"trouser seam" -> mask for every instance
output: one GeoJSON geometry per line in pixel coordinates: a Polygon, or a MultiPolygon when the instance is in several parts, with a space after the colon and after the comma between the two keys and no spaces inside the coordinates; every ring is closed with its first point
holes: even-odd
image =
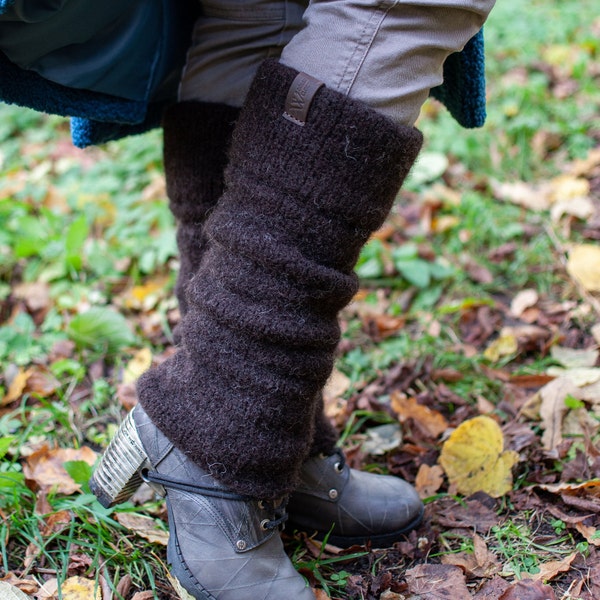
{"type": "Polygon", "coordinates": [[[350,80],[348,84],[344,89],[343,93],[349,94],[355,82],[359,72],[371,48],[383,22],[390,11],[398,2],[392,2],[386,9],[384,6],[386,0],[381,0],[374,11],[372,16],[364,27],[359,40],[354,49],[342,76],[338,90],[342,90],[342,85],[348,78],[350,72],[353,71],[350,75],[350,80]],[[371,23],[378,15],[381,15],[375,27],[370,28],[371,23]],[[362,55],[357,63],[354,57],[362,50],[362,55]],[[361,40],[369,33],[369,39],[365,42],[361,40]],[[353,70],[354,63],[356,65],[353,70]]]}

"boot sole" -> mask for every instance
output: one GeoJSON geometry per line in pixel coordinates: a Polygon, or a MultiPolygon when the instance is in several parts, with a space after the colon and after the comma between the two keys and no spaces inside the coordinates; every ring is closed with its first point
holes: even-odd
{"type": "Polygon", "coordinates": [[[306,527],[299,526],[293,522],[293,518],[291,515],[285,529],[291,530],[304,531],[307,533],[313,533],[313,538],[319,541],[323,541],[327,537],[327,543],[340,548],[348,548],[355,545],[364,545],[368,544],[373,548],[385,548],[390,547],[396,542],[401,540],[411,531],[420,525],[423,519],[424,513],[424,508],[422,508],[420,513],[415,519],[400,530],[395,531],[384,534],[374,535],[352,536],[336,535],[332,532],[328,537],[326,532],[313,530],[313,532],[308,531],[306,527]]]}
{"type": "Polygon", "coordinates": [[[89,483],[90,489],[103,507],[108,508],[125,501],[136,491],[143,482],[141,471],[145,464],[149,464],[147,456],[139,437],[133,417],[133,411],[131,411],[120,426],[115,436],[104,453],[89,483]]]}

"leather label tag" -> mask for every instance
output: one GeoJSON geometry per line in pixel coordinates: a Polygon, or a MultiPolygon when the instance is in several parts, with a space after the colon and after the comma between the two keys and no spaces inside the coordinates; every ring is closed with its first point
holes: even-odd
{"type": "Polygon", "coordinates": [[[324,85],[322,82],[302,72],[296,76],[289,89],[285,104],[283,117],[302,127],[306,122],[311,103],[318,89],[324,85]]]}

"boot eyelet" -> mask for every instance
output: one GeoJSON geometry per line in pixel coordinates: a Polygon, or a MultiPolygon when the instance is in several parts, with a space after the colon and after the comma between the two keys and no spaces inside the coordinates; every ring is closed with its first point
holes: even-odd
{"type": "Polygon", "coordinates": [[[338,491],[334,488],[333,488],[329,490],[328,494],[330,499],[334,500],[337,499],[338,495],[338,491]]]}
{"type": "Polygon", "coordinates": [[[341,474],[343,471],[344,467],[341,462],[337,462],[334,464],[334,468],[337,473],[341,474]]]}
{"type": "Polygon", "coordinates": [[[260,510],[265,510],[265,502],[262,500],[258,500],[257,505],[260,510]]]}
{"type": "Polygon", "coordinates": [[[266,531],[268,530],[268,526],[270,522],[268,519],[265,519],[261,521],[260,525],[262,530],[266,531]]]}
{"type": "Polygon", "coordinates": [[[246,549],[247,545],[246,541],[244,540],[238,540],[236,543],[236,548],[240,551],[242,551],[246,549]]]}

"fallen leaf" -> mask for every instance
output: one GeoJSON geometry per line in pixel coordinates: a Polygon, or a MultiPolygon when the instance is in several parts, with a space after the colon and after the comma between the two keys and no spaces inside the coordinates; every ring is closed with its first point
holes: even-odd
{"type": "Polygon", "coordinates": [[[509,587],[509,583],[499,576],[495,576],[491,581],[487,581],[477,593],[473,596],[473,600],[497,600],[502,593],[509,587]]]}
{"type": "Polygon", "coordinates": [[[570,249],[567,265],[567,271],[573,278],[579,281],[587,291],[600,291],[600,248],[598,245],[586,244],[575,245],[570,249]]]}
{"type": "Polygon", "coordinates": [[[58,600],[58,581],[55,577],[44,582],[40,588],[37,593],[37,600],[58,600]]]}
{"type": "Polygon", "coordinates": [[[590,331],[596,342],[596,343],[600,345],[600,322],[595,324],[595,325],[591,327],[590,331]]]}
{"type": "Polygon", "coordinates": [[[501,200],[510,202],[534,211],[543,211],[549,209],[551,204],[548,191],[548,186],[543,186],[525,183],[521,181],[516,182],[492,183],[494,194],[501,200]]]}
{"type": "Polygon", "coordinates": [[[430,466],[426,464],[422,464],[419,468],[415,480],[415,488],[419,494],[420,498],[423,499],[433,496],[440,488],[443,482],[443,470],[441,466],[437,465],[430,466]]]}
{"type": "Polygon", "coordinates": [[[3,600],[31,600],[31,597],[26,594],[22,591],[6,582],[0,581],[0,597],[3,600]]]}
{"type": "Polygon", "coordinates": [[[63,467],[64,463],[70,461],[86,461],[91,467],[95,463],[97,456],[91,448],[84,446],[78,449],[59,448],[52,449],[46,444],[29,456],[23,466],[23,471],[27,479],[34,482],[43,490],[52,490],[56,493],[68,495],[80,490],[80,485],[74,482],[63,467]]]}
{"type": "Polygon", "coordinates": [[[550,349],[551,356],[565,368],[589,368],[594,367],[600,354],[597,348],[582,349],[570,348],[557,345],[553,345],[550,349]]]}
{"type": "Polygon", "coordinates": [[[517,317],[520,317],[526,309],[530,308],[536,305],[539,299],[539,296],[536,290],[532,289],[527,289],[519,292],[513,299],[511,303],[510,310],[513,315],[517,317]]]}
{"type": "Polygon", "coordinates": [[[391,398],[391,408],[398,416],[399,422],[404,423],[411,418],[419,427],[422,431],[432,438],[436,438],[444,432],[448,428],[448,423],[444,416],[439,412],[419,403],[415,397],[407,397],[403,394],[398,392],[393,392],[391,398]]]}
{"type": "Polygon", "coordinates": [[[158,522],[153,518],[142,515],[131,513],[117,513],[114,518],[121,524],[138,535],[153,543],[157,543],[166,546],[168,542],[169,533],[163,529],[159,527],[158,522]]]}
{"type": "MultiPolygon", "coordinates": [[[[22,579],[18,577],[12,572],[8,572],[6,575],[0,578],[0,582],[11,585],[18,589],[22,592],[26,594],[35,594],[40,586],[38,582],[32,579],[22,579]]],[[[0,593],[0,597],[4,597],[1,595],[0,593]]]]}
{"type": "Polygon", "coordinates": [[[410,593],[418,598],[420,597],[432,600],[440,599],[459,600],[470,600],[471,596],[466,585],[465,577],[461,569],[452,565],[432,564],[422,564],[406,571],[405,575],[410,593]]]}
{"type": "Polygon", "coordinates": [[[568,379],[577,387],[582,388],[596,383],[600,381],[600,368],[596,367],[579,367],[567,369],[564,369],[560,367],[549,367],[546,373],[556,378],[564,378],[568,379]]]}
{"type": "Polygon", "coordinates": [[[524,579],[513,584],[497,599],[499,600],[556,600],[556,596],[553,590],[548,586],[542,584],[538,581],[524,579]]]}
{"type": "Polygon", "coordinates": [[[582,196],[568,200],[561,200],[556,202],[551,209],[551,220],[555,223],[557,222],[566,214],[577,218],[583,220],[587,219],[594,214],[594,204],[590,198],[582,196]]]}
{"type": "Polygon", "coordinates": [[[30,370],[19,369],[19,370],[10,383],[6,394],[0,401],[0,406],[5,406],[15,401],[21,397],[24,392],[30,374],[30,370]]]}
{"type": "Polygon", "coordinates": [[[509,333],[507,334],[501,335],[487,347],[483,354],[485,358],[492,362],[496,362],[503,357],[512,355],[516,353],[518,349],[518,343],[516,337],[509,333]]]}
{"type": "Polygon", "coordinates": [[[173,588],[176,592],[180,599],[181,600],[194,600],[194,597],[185,590],[176,577],[167,572],[166,575],[173,588]]]}
{"type": "Polygon", "coordinates": [[[123,306],[128,309],[148,311],[152,310],[165,295],[168,288],[169,278],[164,276],[159,276],[155,278],[148,280],[145,284],[134,286],[124,293],[122,297],[123,306]]]}
{"type": "Polygon", "coordinates": [[[600,533],[597,528],[592,526],[586,525],[581,522],[577,522],[579,523],[575,523],[575,529],[585,538],[587,542],[597,547],[600,547],[600,533]]]}
{"type": "Polygon", "coordinates": [[[90,580],[79,576],[69,577],[60,587],[62,598],[64,600],[101,600],[101,590],[94,580],[90,580]]]}
{"type": "Polygon", "coordinates": [[[454,431],[443,445],[439,460],[447,475],[450,483],[456,485],[457,492],[467,495],[482,491],[493,497],[500,497],[512,489],[512,466],[518,462],[518,454],[513,451],[505,451],[502,432],[498,424],[492,418],[485,416],[478,416],[463,423],[454,431]]]}
{"type": "Polygon", "coordinates": [[[13,286],[12,293],[15,298],[23,300],[30,311],[34,312],[49,308],[51,300],[50,302],[49,284],[42,282],[25,282],[13,286]]]}
{"type": "Polygon", "coordinates": [[[402,433],[398,424],[394,423],[390,424],[386,424],[370,428],[365,431],[367,438],[363,443],[361,448],[364,453],[374,455],[382,455],[400,446],[402,442],[402,433]]]}
{"type": "Polygon", "coordinates": [[[149,347],[144,347],[135,353],[132,359],[130,360],[125,368],[123,375],[123,384],[129,384],[134,383],[141,375],[151,367],[152,363],[152,353],[149,347]]]}
{"type": "Polygon", "coordinates": [[[569,396],[579,398],[579,392],[577,387],[569,378],[561,377],[552,381],[543,387],[539,392],[541,403],[539,409],[539,414],[542,422],[541,425],[544,430],[542,437],[542,444],[544,449],[549,451],[557,447],[563,439],[563,421],[569,409],[564,401],[569,396]]]}
{"type": "Polygon", "coordinates": [[[531,579],[544,582],[549,581],[561,573],[568,572],[574,559],[579,555],[575,552],[559,561],[550,561],[543,563],[539,566],[539,572],[534,574],[526,573],[522,573],[521,576],[526,579],[531,579]]]}
{"type": "Polygon", "coordinates": [[[474,534],[473,539],[474,548],[473,552],[461,552],[453,554],[446,554],[442,555],[441,562],[444,564],[450,564],[460,567],[468,577],[487,578],[491,577],[500,571],[500,563],[494,554],[489,551],[485,542],[481,536],[474,534]]]}

